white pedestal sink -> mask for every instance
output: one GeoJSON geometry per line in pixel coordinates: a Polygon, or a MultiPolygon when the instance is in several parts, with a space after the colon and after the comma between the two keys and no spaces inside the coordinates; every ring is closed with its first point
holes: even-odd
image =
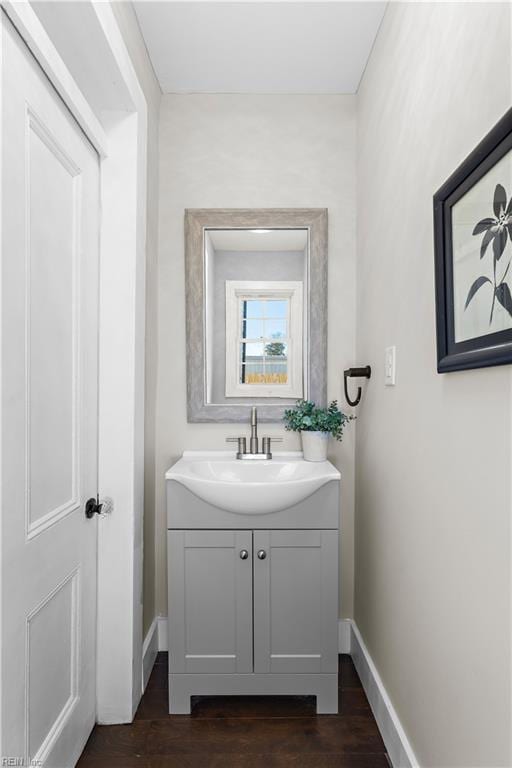
{"type": "Polygon", "coordinates": [[[241,514],[268,514],[283,510],[306,499],[328,482],[340,479],[340,472],[329,462],[306,462],[300,452],[275,452],[271,460],[254,462],[235,459],[232,452],[217,451],[213,452],[185,451],[182,457],[166,474],[166,479],[177,481],[202,500],[229,512],[241,514]]]}

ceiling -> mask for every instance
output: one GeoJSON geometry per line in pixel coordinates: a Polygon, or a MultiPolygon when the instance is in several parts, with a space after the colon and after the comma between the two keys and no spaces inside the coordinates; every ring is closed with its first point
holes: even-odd
{"type": "Polygon", "coordinates": [[[282,230],[276,229],[268,230],[230,229],[232,230],[208,230],[211,241],[215,250],[222,251],[245,251],[249,252],[274,251],[302,251],[307,247],[308,234],[306,229],[290,230],[292,229],[282,230]]]}
{"type": "Polygon", "coordinates": [[[136,13],[157,78],[164,93],[352,94],[356,92],[387,4],[382,2],[157,2],[133,2],[136,13]]]}

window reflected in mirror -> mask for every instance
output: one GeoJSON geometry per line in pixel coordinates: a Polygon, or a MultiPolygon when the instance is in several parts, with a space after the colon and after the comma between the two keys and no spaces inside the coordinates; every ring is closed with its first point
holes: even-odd
{"type": "Polygon", "coordinates": [[[303,342],[302,337],[303,315],[303,284],[299,281],[226,281],[226,364],[225,389],[226,397],[279,397],[295,398],[303,396],[303,342]]]}
{"type": "Polygon", "coordinates": [[[284,385],[288,384],[288,341],[289,299],[241,299],[239,305],[241,332],[241,341],[239,367],[239,379],[241,384],[284,385]]]}
{"type": "Polygon", "coordinates": [[[282,402],[307,396],[304,385],[307,315],[306,305],[308,270],[308,230],[277,230],[204,230],[204,243],[206,310],[206,379],[207,399],[208,403],[247,402],[246,398],[257,401],[261,398],[282,402]]]}

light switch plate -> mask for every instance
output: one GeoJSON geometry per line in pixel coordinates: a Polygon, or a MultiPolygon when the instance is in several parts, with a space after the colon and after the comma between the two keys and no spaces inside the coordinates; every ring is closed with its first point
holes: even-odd
{"type": "Polygon", "coordinates": [[[385,386],[394,386],[396,382],[396,346],[391,346],[386,348],[385,353],[385,386]]]}

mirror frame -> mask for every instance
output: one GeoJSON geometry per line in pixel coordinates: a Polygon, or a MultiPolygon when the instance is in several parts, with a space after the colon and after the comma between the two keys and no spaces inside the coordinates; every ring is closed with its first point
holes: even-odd
{"type": "MultiPolygon", "coordinates": [[[[307,398],[320,405],[325,405],[327,390],[327,292],[328,216],[326,208],[291,208],[287,209],[185,209],[186,338],[187,346],[187,410],[188,422],[244,423],[248,421],[253,403],[218,404],[206,402],[205,264],[204,248],[204,230],[212,229],[307,229],[309,234],[308,283],[308,339],[306,372],[307,398]]],[[[279,422],[289,404],[263,404],[259,399],[257,403],[259,420],[263,422],[279,422]]]]}

